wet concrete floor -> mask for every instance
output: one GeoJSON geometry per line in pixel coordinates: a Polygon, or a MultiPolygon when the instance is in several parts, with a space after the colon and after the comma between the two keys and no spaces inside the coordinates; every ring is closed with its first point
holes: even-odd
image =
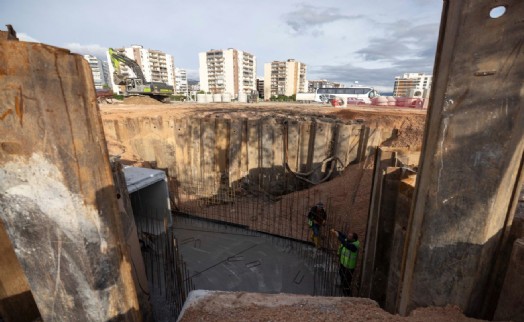
{"type": "Polygon", "coordinates": [[[336,295],[338,287],[335,286],[336,276],[336,263],[332,263],[331,256],[320,250],[315,250],[313,246],[305,243],[251,231],[244,228],[183,216],[175,216],[174,227],[179,249],[194,284],[195,289],[273,293],[284,293],[318,295],[336,295]]]}

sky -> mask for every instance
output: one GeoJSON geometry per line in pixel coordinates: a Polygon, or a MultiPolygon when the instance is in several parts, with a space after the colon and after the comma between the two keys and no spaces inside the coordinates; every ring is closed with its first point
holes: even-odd
{"type": "Polygon", "coordinates": [[[442,7],[442,0],[325,0],[321,1],[265,0],[152,0],[148,1],[128,0],[124,1],[98,0],[0,0],[0,29],[6,31],[5,24],[12,24],[21,40],[46,43],[50,45],[67,48],[76,53],[93,55],[106,60],[105,50],[110,47],[126,47],[137,44],[173,55],[176,67],[187,69],[189,79],[198,80],[198,53],[213,49],[234,48],[254,54],[257,60],[257,76],[263,77],[263,65],[272,61],[295,59],[307,65],[307,80],[325,79],[343,83],[349,86],[356,83],[366,86],[372,86],[381,91],[391,92],[395,77],[410,72],[432,73],[442,7]]]}

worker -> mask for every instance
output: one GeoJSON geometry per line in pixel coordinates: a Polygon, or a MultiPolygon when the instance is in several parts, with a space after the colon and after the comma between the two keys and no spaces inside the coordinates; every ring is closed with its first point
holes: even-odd
{"type": "Polygon", "coordinates": [[[320,202],[313,206],[310,210],[308,214],[308,225],[311,231],[311,237],[310,237],[314,244],[317,249],[320,248],[320,230],[321,226],[325,224],[327,217],[327,215],[322,202],[320,202]]]}
{"type": "Polygon", "coordinates": [[[341,280],[342,290],[344,296],[352,296],[351,285],[354,272],[356,267],[358,251],[360,245],[357,233],[351,233],[347,236],[341,232],[333,229],[330,231],[339,239],[340,245],[338,249],[337,254],[340,260],[339,273],[341,280]]]}

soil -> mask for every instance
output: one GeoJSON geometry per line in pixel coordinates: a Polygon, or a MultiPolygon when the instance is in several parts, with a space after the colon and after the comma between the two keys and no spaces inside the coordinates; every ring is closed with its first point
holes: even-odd
{"type": "MultiPolygon", "coordinates": [[[[148,117],[153,118],[157,116],[170,117],[197,116],[206,118],[222,118],[226,119],[239,118],[286,117],[332,119],[337,119],[345,121],[356,120],[362,120],[371,127],[397,128],[397,137],[382,143],[383,146],[396,147],[406,147],[413,151],[420,151],[424,129],[426,110],[410,108],[391,107],[355,106],[344,108],[339,108],[321,104],[309,104],[265,102],[256,104],[240,103],[217,103],[199,104],[192,102],[180,102],[169,104],[165,104],[148,97],[132,97],[124,99],[124,104],[99,104],[103,120],[122,120],[126,118],[135,118],[148,117]]],[[[134,161],[140,161],[138,154],[129,146],[125,146],[112,137],[106,137],[110,155],[121,155],[122,159],[134,161]]]]}
{"type": "Polygon", "coordinates": [[[164,104],[148,97],[131,97],[125,99],[123,104],[101,104],[100,109],[104,119],[119,119],[129,117],[152,117],[160,115],[165,116],[171,116],[198,115],[202,117],[233,118],[258,118],[266,116],[282,116],[287,117],[291,116],[302,117],[337,118],[347,120],[363,119],[376,124],[392,124],[401,125],[406,119],[412,122],[422,121],[423,126],[426,110],[409,108],[372,107],[374,106],[339,108],[326,105],[316,104],[279,103],[267,102],[254,104],[242,103],[217,103],[199,104],[191,102],[180,102],[168,104],[164,104]],[[132,101],[137,99],[137,103],[132,101]]]}
{"type": "MultiPolygon", "coordinates": [[[[281,196],[278,200],[268,200],[267,196],[240,193],[234,203],[224,204],[203,204],[198,200],[192,202],[186,197],[183,210],[206,218],[226,221],[247,226],[252,229],[301,240],[309,240],[309,230],[306,224],[305,215],[311,206],[321,201],[326,205],[328,220],[323,230],[322,248],[333,249],[337,246],[336,240],[328,232],[330,228],[359,234],[362,243],[365,236],[368,212],[373,169],[373,155],[361,162],[350,165],[338,176],[331,180],[308,189],[281,196]]],[[[420,151],[424,128],[426,111],[418,109],[363,106],[343,108],[338,108],[317,104],[264,103],[254,104],[225,103],[221,104],[196,104],[188,102],[174,104],[136,105],[125,104],[113,105],[100,105],[103,120],[122,120],[126,118],[153,117],[157,116],[170,117],[196,116],[214,118],[259,118],[269,116],[277,117],[318,118],[338,119],[343,121],[362,120],[370,127],[397,128],[396,135],[382,144],[383,146],[407,148],[411,152],[420,151]]],[[[224,310],[224,302],[213,310],[213,305],[205,305],[187,313],[182,321],[331,321],[350,320],[362,321],[366,320],[407,320],[382,311],[373,301],[363,302],[352,299],[340,299],[328,305],[283,305],[277,309],[261,305],[252,304],[224,310]]],[[[417,309],[410,321],[471,321],[461,316],[455,308],[445,308],[423,313],[424,318],[417,317],[417,309]]],[[[120,154],[124,158],[143,166],[131,146],[125,146],[114,138],[106,137],[110,154],[120,154]]]]}
{"type": "MultiPolygon", "coordinates": [[[[320,201],[326,204],[329,216],[327,227],[346,231],[351,230],[364,237],[367,219],[373,167],[373,156],[363,162],[349,165],[341,175],[329,181],[311,188],[283,196],[281,200],[270,205],[250,197],[243,198],[239,196],[236,202],[241,202],[243,206],[220,205],[201,207],[201,202],[187,203],[184,207],[185,211],[192,210],[206,218],[230,221],[234,223],[248,226],[253,229],[302,240],[308,240],[308,229],[305,224],[304,215],[310,207],[320,201]],[[263,216],[253,215],[263,212],[263,216]]],[[[230,118],[259,118],[267,116],[334,118],[345,121],[354,120],[363,120],[370,127],[394,128],[398,129],[396,137],[382,144],[386,147],[405,147],[412,151],[420,151],[423,134],[426,111],[412,108],[357,106],[345,108],[337,108],[326,105],[316,104],[264,103],[253,104],[223,103],[196,104],[189,102],[181,102],[176,104],[150,105],[133,105],[129,104],[109,105],[101,105],[102,116],[104,120],[121,120],[125,118],[152,117],[160,115],[164,117],[177,117],[190,116],[230,118]]],[[[130,160],[140,166],[144,166],[131,146],[124,146],[122,142],[117,142],[115,138],[107,137],[109,153],[121,155],[123,159],[130,160]]],[[[136,97],[136,99],[152,99],[145,97],[136,97]]]]}
{"type": "Polygon", "coordinates": [[[322,247],[333,249],[337,246],[336,240],[327,233],[332,228],[346,232],[357,232],[362,242],[365,235],[373,168],[373,155],[361,163],[349,165],[340,175],[329,181],[307,189],[290,193],[273,199],[263,194],[254,195],[252,190],[248,195],[231,197],[231,203],[213,204],[212,201],[204,203],[200,200],[191,201],[191,197],[181,193],[181,211],[193,214],[209,219],[230,222],[248,227],[253,230],[259,231],[300,240],[309,241],[309,227],[307,226],[306,215],[310,208],[318,202],[324,203],[328,216],[327,221],[321,231],[323,238],[322,247]]]}
{"type": "Polygon", "coordinates": [[[232,321],[270,321],[277,322],[300,321],[304,322],[315,321],[350,321],[354,322],[369,321],[429,322],[468,321],[480,321],[475,319],[465,317],[456,306],[422,308],[414,311],[407,318],[391,314],[379,308],[375,301],[368,299],[360,298],[316,297],[296,295],[223,292],[215,292],[197,291],[191,293],[179,322],[200,321],[219,321],[223,322],[232,321]]]}
{"type": "MultiPolygon", "coordinates": [[[[327,232],[332,228],[346,232],[356,232],[360,237],[361,242],[365,242],[364,238],[366,229],[373,169],[373,155],[358,164],[351,164],[338,176],[331,180],[308,189],[287,194],[276,200],[267,198],[262,194],[244,194],[240,191],[232,203],[216,204],[196,200],[180,191],[181,209],[185,212],[198,215],[205,218],[229,222],[247,226],[251,229],[305,241],[309,241],[309,229],[306,223],[305,216],[310,207],[321,200],[326,206],[328,220],[322,232],[322,247],[332,249],[337,247],[336,239],[327,232]]],[[[198,116],[202,117],[239,118],[259,118],[267,116],[277,116],[303,118],[307,117],[339,119],[343,121],[362,120],[370,127],[397,128],[397,136],[383,143],[384,146],[408,148],[412,152],[420,151],[423,134],[426,111],[411,108],[360,106],[356,107],[340,108],[317,104],[261,103],[256,104],[222,103],[197,104],[189,102],[181,102],[176,104],[150,105],[101,105],[102,119],[107,120],[122,120],[126,118],[153,117],[158,116],[169,117],[198,116]]],[[[110,154],[117,154],[139,166],[152,166],[141,162],[133,148],[111,137],[106,137],[110,154]]]]}
{"type": "Polygon", "coordinates": [[[124,98],[123,103],[129,105],[160,105],[164,104],[157,100],[147,96],[132,96],[124,98]]]}

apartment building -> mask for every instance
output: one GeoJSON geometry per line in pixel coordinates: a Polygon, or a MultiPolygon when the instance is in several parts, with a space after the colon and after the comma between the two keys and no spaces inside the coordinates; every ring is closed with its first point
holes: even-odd
{"type": "Polygon", "coordinates": [[[264,79],[262,78],[257,78],[256,81],[256,88],[258,92],[259,98],[264,99],[264,79]]]}
{"type": "Polygon", "coordinates": [[[94,56],[90,55],[83,55],[84,59],[87,60],[91,68],[92,73],[95,87],[97,89],[102,89],[110,84],[109,69],[107,62],[101,60],[94,56]]]}
{"type": "Polygon", "coordinates": [[[183,94],[187,94],[187,93],[189,89],[188,84],[187,73],[185,69],[177,68],[175,66],[175,92],[178,93],[183,94]]]}
{"type": "MultiPolygon", "coordinates": [[[[136,61],[140,67],[147,82],[158,82],[167,83],[168,85],[175,86],[175,75],[174,60],[173,56],[158,50],[149,49],[145,49],[140,45],[132,45],[131,47],[117,48],[113,49],[117,52],[124,55],[136,61]]],[[[123,63],[121,63],[121,72],[129,77],[136,77],[135,73],[127,66],[123,63]]],[[[113,77],[114,67],[112,64],[109,66],[110,70],[111,81],[115,92],[120,92],[118,85],[114,81],[113,77]]],[[[110,61],[109,52],[108,53],[108,61],[110,61]]]]}
{"type": "Polygon", "coordinates": [[[307,88],[306,71],[306,65],[293,59],[289,59],[286,61],[274,61],[270,63],[266,63],[264,66],[264,98],[267,100],[274,96],[283,95],[289,96],[298,94],[296,92],[305,92],[307,88]]]}
{"type": "Polygon", "coordinates": [[[326,80],[308,80],[308,92],[313,93],[319,88],[343,88],[345,84],[334,82],[333,82],[326,80]]]}
{"type": "Polygon", "coordinates": [[[195,80],[188,80],[188,85],[190,92],[196,91],[195,92],[201,91],[200,90],[200,82],[195,80]]]}
{"type": "Polygon", "coordinates": [[[402,77],[400,76],[395,77],[395,81],[394,85],[393,96],[413,96],[409,93],[416,89],[419,90],[431,89],[432,75],[428,75],[423,73],[405,73],[402,77]]]}
{"type": "Polygon", "coordinates": [[[227,93],[231,94],[235,97],[241,92],[249,93],[256,89],[256,57],[249,53],[235,49],[231,48],[224,50],[212,50],[205,52],[199,53],[199,64],[200,90],[212,93],[227,93]]]}

